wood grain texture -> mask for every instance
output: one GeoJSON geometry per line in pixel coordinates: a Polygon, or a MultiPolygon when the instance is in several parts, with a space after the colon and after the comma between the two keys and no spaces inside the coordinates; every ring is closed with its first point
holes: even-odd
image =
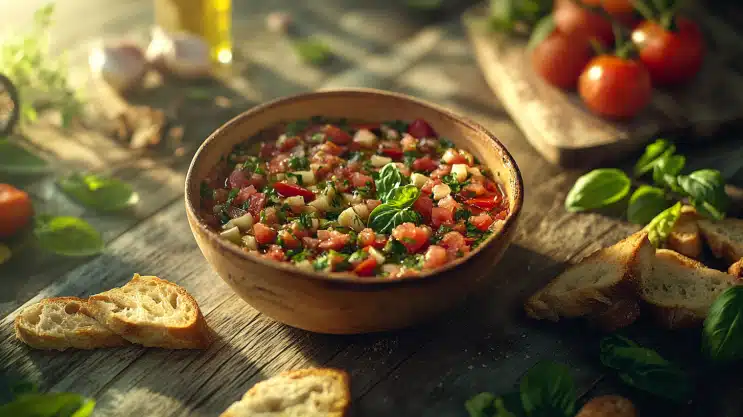
{"type": "MultiPolygon", "coordinates": [[[[530,142],[547,160],[565,167],[594,167],[617,160],[638,149],[659,134],[683,134],[696,140],[706,140],[726,128],[739,124],[743,119],[743,97],[736,93],[743,85],[743,77],[726,65],[723,57],[709,51],[702,69],[695,80],[687,86],[673,90],[656,90],[650,105],[634,118],[624,121],[613,121],[593,114],[585,107],[576,93],[567,93],[546,83],[533,71],[524,39],[495,32],[487,27],[485,7],[477,6],[464,13],[463,21],[467,28],[478,63],[489,85],[530,142]]],[[[743,42],[743,38],[738,37],[737,42],[743,42]]]]}

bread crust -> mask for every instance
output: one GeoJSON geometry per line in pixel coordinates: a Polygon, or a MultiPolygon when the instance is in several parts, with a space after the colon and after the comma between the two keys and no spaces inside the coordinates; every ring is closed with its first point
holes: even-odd
{"type": "Polygon", "coordinates": [[[736,262],[743,257],[743,242],[733,241],[723,234],[718,232],[718,226],[729,228],[733,228],[740,229],[743,234],[743,220],[728,218],[718,222],[703,219],[698,221],[700,230],[712,252],[716,257],[725,259],[732,263],[736,262]]]}
{"type": "Polygon", "coordinates": [[[101,325],[100,329],[85,328],[76,330],[74,334],[63,335],[63,337],[54,336],[50,334],[40,333],[26,323],[26,315],[32,309],[39,308],[43,309],[45,306],[60,305],[65,309],[69,306],[74,307],[75,313],[66,314],[82,314],[93,319],[88,310],[87,300],[76,297],[55,297],[42,300],[23,309],[16,317],[14,321],[14,328],[17,339],[35,349],[52,350],[62,351],[70,348],[90,350],[91,349],[124,346],[129,344],[125,339],[101,325]]]}
{"type": "Polygon", "coordinates": [[[153,276],[142,276],[136,274],[125,286],[94,295],[89,298],[90,312],[94,318],[128,341],[150,347],[156,347],[174,349],[207,349],[212,341],[212,334],[196,301],[185,289],[169,281],[153,276]],[[109,311],[108,304],[114,302],[121,289],[129,285],[136,285],[148,281],[153,282],[159,286],[168,286],[174,289],[180,297],[186,300],[196,312],[196,318],[185,325],[179,326],[142,323],[129,320],[109,311]]]}
{"type": "Polygon", "coordinates": [[[677,221],[667,240],[667,247],[690,258],[699,258],[702,252],[702,241],[700,231],[697,222],[699,216],[693,208],[689,206],[683,206],[680,218],[677,221]]]}
{"type": "Polygon", "coordinates": [[[733,276],[739,279],[743,279],[743,258],[741,258],[741,259],[731,265],[728,270],[728,273],[733,276]]]}

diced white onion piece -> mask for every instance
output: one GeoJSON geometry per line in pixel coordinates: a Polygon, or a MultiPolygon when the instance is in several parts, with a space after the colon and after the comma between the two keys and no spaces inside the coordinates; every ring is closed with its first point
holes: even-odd
{"type": "Polygon", "coordinates": [[[244,245],[244,246],[250,250],[258,250],[258,245],[256,240],[254,236],[248,235],[246,235],[242,237],[242,241],[244,245]]]}
{"type": "Polygon", "coordinates": [[[482,174],[479,168],[474,167],[470,167],[469,166],[468,171],[472,176],[482,176],[482,174]]]}
{"type": "Polygon", "coordinates": [[[399,271],[400,270],[400,266],[396,264],[383,264],[381,268],[382,272],[390,274],[391,276],[395,276],[399,271]]]}
{"type": "Polygon", "coordinates": [[[345,201],[349,204],[354,205],[352,204],[357,204],[363,201],[362,197],[361,196],[349,193],[344,193],[343,196],[345,201]]]}
{"type": "Polygon", "coordinates": [[[239,243],[241,239],[241,236],[239,228],[235,226],[231,228],[220,233],[221,237],[234,243],[239,243]]]}
{"type": "Polygon", "coordinates": [[[322,166],[322,164],[315,163],[311,163],[310,166],[310,170],[314,172],[319,171],[322,166]]]}
{"type": "Polygon", "coordinates": [[[388,157],[385,157],[377,155],[372,155],[370,159],[372,166],[377,167],[382,167],[392,162],[392,159],[388,157]]]}
{"type": "Polygon", "coordinates": [[[326,196],[328,198],[328,202],[329,201],[335,197],[337,193],[335,187],[332,187],[328,186],[322,191],[322,195],[326,196]]]}
{"type": "Polygon", "coordinates": [[[377,139],[376,135],[375,135],[370,131],[366,129],[359,129],[354,136],[353,141],[364,147],[368,148],[372,148],[376,145],[377,139]]]}
{"type": "Polygon", "coordinates": [[[315,218],[312,218],[311,221],[311,227],[313,231],[318,229],[319,227],[319,220],[315,218]]]}
{"type": "Polygon", "coordinates": [[[368,207],[365,203],[360,203],[353,205],[353,209],[359,217],[361,220],[366,221],[370,215],[370,211],[368,207]]]}
{"type": "Polygon", "coordinates": [[[454,177],[459,183],[466,181],[468,174],[468,166],[464,164],[454,164],[451,169],[451,173],[454,177]]]}
{"type": "Polygon", "coordinates": [[[320,196],[319,196],[314,200],[307,205],[313,207],[314,207],[318,210],[323,211],[329,211],[331,208],[329,200],[327,196],[323,195],[322,195],[320,196]]]}
{"type": "MultiPolygon", "coordinates": [[[[313,171],[297,171],[292,174],[296,175],[301,176],[302,180],[302,185],[306,187],[309,186],[316,184],[316,177],[313,171]]],[[[292,179],[296,180],[296,177],[292,179]]]]}
{"type": "Polygon", "coordinates": [[[338,217],[338,221],[339,225],[345,227],[350,228],[358,232],[366,228],[363,222],[356,213],[351,206],[340,213],[338,217]]]}
{"type": "Polygon", "coordinates": [[[418,173],[413,173],[411,176],[411,183],[417,187],[419,189],[423,187],[426,182],[429,178],[426,176],[422,174],[418,173]]]}
{"type": "Polygon", "coordinates": [[[444,153],[441,158],[442,161],[447,164],[451,164],[451,163],[457,155],[457,153],[455,149],[449,148],[444,153]]]}
{"type": "Polygon", "coordinates": [[[303,212],[308,213],[315,213],[319,211],[318,208],[311,205],[307,205],[303,208],[303,212]]]}
{"type": "Polygon", "coordinates": [[[310,261],[305,259],[299,262],[295,263],[295,266],[305,271],[310,271],[308,272],[314,271],[314,267],[310,261]]]}
{"type": "Polygon", "coordinates": [[[380,265],[384,264],[385,260],[385,258],[381,252],[376,249],[372,247],[369,247],[369,255],[376,260],[377,264],[380,265]]]}
{"type": "Polygon", "coordinates": [[[283,202],[292,207],[300,207],[305,205],[304,198],[303,196],[290,196],[292,197],[287,197],[283,202]]]}
{"type": "Polygon", "coordinates": [[[438,184],[433,187],[432,191],[434,200],[440,200],[450,195],[451,190],[449,186],[446,184],[441,183],[443,184],[438,184]]]}
{"type": "Polygon", "coordinates": [[[254,221],[253,217],[251,213],[247,213],[242,216],[231,220],[227,222],[225,226],[230,225],[230,227],[238,227],[242,231],[247,231],[252,229],[254,221]]]}

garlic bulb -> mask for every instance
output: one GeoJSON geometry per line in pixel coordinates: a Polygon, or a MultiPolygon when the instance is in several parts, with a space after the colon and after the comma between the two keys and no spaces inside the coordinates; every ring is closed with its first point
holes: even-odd
{"type": "Polygon", "coordinates": [[[147,70],[147,62],[141,49],[136,45],[125,42],[114,44],[102,44],[98,45],[92,49],[89,55],[89,64],[91,71],[95,77],[101,79],[117,91],[123,93],[136,87],[142,80],[147,70]]]}
{"type": "Polygon", "coordinates": [[[169,34],[159,28],[154,28],[152,32],[152,40],[146,52],[146,59],[155,67],[162,71],[169,72],[180,78],[198,78],[207,76],[211,73],[210,47],[201,37],[186,33],[169,34]]]}

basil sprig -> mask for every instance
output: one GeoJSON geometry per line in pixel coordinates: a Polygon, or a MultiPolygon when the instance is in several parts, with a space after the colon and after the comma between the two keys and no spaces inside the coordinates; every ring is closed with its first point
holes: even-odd
{"type": "MultiPolygon", "coordinates": [[[[702,215],[713,220],[722,220],[729,205],[729,199],[725,191],[725,183],[720,171],[709,169],[698,170],[685,175],[681,174],[686,163],[686,157],[676,154],[676,146],[668,140],[659,139],[646,147],[645,152],[633,167],[633,174],[637,178],[647,175],[652,177],[653,186],[642,184],[632,193],[627,206],[627,219],[633,223],[646,225],[652,241],[657,247],[664,242],[680,214],[680,206],[671,206],[674,201],[690,204],[702,215]]],[[[623,171],[612,168],[604,168],[591,171],[579,178],[568,193],[565,203],[566,210],[574,212],[603,208],[622,200],[631,191],[631,179],[623,171]]]]}
{"type": "Polygon", "coordinates": [[[35,384],[25,381],[11,383],[7,388],[7,397],[3,386],[2,401],[6,403],[0,405],[0,416],[27,417],[58,417],[62,416],[77,417],[87,417],[91,415],[95,405],[95,400],[73,393],[52,393],[40,394],[35,384]]]}
{"type": "Polygon", "coordinates": [[[130,185],[118,179],[94,174],[73,173],[72,175],[59,179],[57,183],[61,190],[66,194],[83,205],[101,211],[117,211],[128,207],[136,203],[138,199],[138,194],[134,191],[130,185]]]}
{"type": "Polygon", "coordinates": [[[408,185],[398,188],[394,188],[388,196],[386,202],[376,207],[370,214],[368,222],[368,226],[378,233],[389,233],[394,228],[404,223],[409,222],[418,224],[421,220],[417,212],[411,208],[420,195],[418,188],[413,185],[408,185]]]}
{"type": "Polygon", "coordinates": [[[703,326],[703,350],[707,357],[717,362],[731,362],[743,359],[743,286],[735,286],[726,290],[714,301],[709,310],[703,326]]]}
{"type": "Polygon", "coordinates": [[[104,247],[104,242],[100,234],[93,226],[81,219],[75,217],[63,216],[56,217],[45,215],[37,216],[33,232],[39,246],[54,253],[65,256],[91,256],[100,253],[104,247]]]}
{"type": "Polygon", "coordinates": [[[389,200],[395,190],[400,187],[407,184],[407,180],[394,163],[387,163],[379,172],[378,178],[375,181],[375,185],[378,199],[385,203],[389,200]]]}

